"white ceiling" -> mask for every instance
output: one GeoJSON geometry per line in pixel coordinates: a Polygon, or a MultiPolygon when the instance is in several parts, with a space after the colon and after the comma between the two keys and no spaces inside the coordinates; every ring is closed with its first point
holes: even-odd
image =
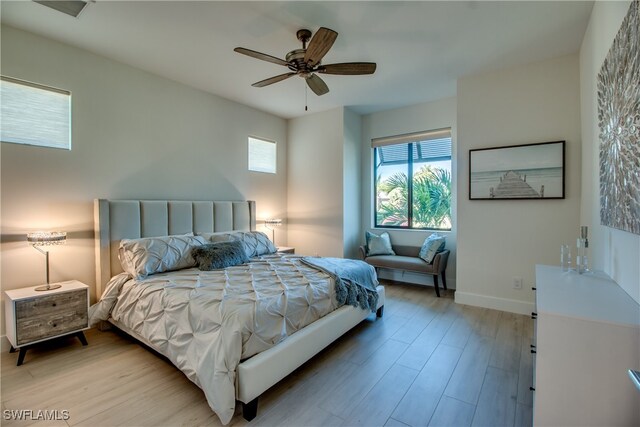
{"type": "Polygon", "coordinates": [[[322,76],[331,91],[320,98],[308,90],[309,113],[347,105],[362,114],[455,96],[456,81],[459,77],[578,52],[587,25],[593,1],[481,1],[431,2],[366,1],[344,2],[312,1],[245,2],[241,1],[98,1],[89,5],[76,19],[30,1],[4,1],[0,4],[3,23],[73,45],[162,76],[286,118],[305,115],[305,81],[296,77],[262,88],[252,88],[251,83],[289,71],[283,67],[235,53],[233,49],[238,45],[284,59],[286,52],[302,47],[294,33],[303,27],[315,31],[322,25],[339,32],[338,40],[323,60],[324,64],[356,61],[377,62],[377,72],[370,76],[322,76]]]}

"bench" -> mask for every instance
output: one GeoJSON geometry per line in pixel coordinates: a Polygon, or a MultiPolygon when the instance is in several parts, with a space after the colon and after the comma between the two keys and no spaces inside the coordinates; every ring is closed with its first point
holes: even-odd
{"type": "Polygon", "coordinates": [[[423,259],[419,258],[420,247],[392,245],[393,250],[396,255],[384,255],[366,256],[366,250],[365,246],[360,246],[362,259],[376,269],[381,268],[394,269],[432,275],[437,296],[440,297],[438,277],[439,275],[442,279],[443,290],[447,290],[445,272],[450,251],[444,250],[436,254],[431,264],[427,263],[423,259]]]}

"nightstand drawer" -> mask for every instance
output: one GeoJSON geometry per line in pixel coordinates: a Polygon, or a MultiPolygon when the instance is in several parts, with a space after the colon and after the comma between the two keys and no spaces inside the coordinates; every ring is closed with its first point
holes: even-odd
{"type": "Polygon", "coordinates": [[[16,301],[16,345],[21,345],[88,328],[87,290],[83,289],[16,301]]]}
{"type": "Polygon", "coordinates": [[[16,321],[20,323],[20,320],[42,315],[52,315],[62,311],[87,310],[87,289],[81,289],[72,291],[40,296],[16,301],[15,305],[16,315],[16,321]]]}
{"type": "Polygon", "coordinates": [[[86,308],[84,312],[76,311],[66,311],[53,315],[39,316],[18,321],[16,331],[17,345],[21,345],[80,330],[87,328],[88,324],[88,318],[86,308]]]}

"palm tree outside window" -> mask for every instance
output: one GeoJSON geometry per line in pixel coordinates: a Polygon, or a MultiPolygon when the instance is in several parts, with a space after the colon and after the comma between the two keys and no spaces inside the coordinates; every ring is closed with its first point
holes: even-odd
{"type": "Polygon", "coordinates": [[[375,178],[374,189],[374,225],[378,228],[451,230],[451,129],[440,129],[431,131],[374,139],[371,144],[374,151],[374,174],[375,178]]]}

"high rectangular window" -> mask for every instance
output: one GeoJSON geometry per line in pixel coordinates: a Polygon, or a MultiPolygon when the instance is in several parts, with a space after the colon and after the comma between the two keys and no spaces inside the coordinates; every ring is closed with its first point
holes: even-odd
{"type": "Polygon", "coordinates": [[[3,76],[1,76],[0,85],[0,140],[4,142],[67,149],[71,150],[71,92],[3,76]]]}
{"type": "Polygon", "coordinates": [[[451,230],[451,129],[438,130],[380,138],[372,140],[372,148],[374,152],[374,227],[383,228],[451,230]]]}
{"type": "Polygon", "coordinates": [[[270,173],[276,174],[276,142],[261,139],[253,137],[248,137],[248,169],[252,171],[270,173]]]}

